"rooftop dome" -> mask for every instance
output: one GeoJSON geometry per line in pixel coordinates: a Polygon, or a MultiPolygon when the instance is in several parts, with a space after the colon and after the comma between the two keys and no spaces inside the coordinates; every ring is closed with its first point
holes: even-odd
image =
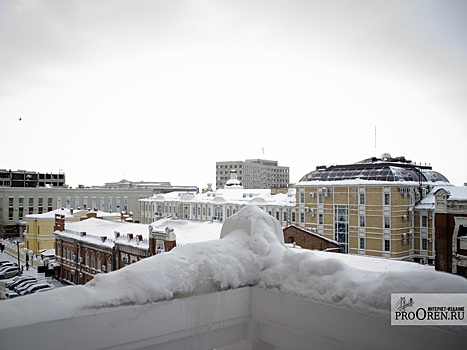
{"type": "Polygon", "coordinates": [[[225,188],[233,188],[231,187],[239,188],[243,188],[241,181],[238,180],[237,175],[237,171],[233,169],[231,170],[230,171],[230,178],[226,183],[224,187],[225,188]]]}
{"type": "Polygon", "coordinates": [[[337,181],[358,179],[376,181],[391,181],[402,182],[406,181],[427,182],[440,182],[449,183],[448,179],[443,175],[433,170],[431,166],[423,165],[415,165],[410,161],[402,157],[391,158],[387,153],[384,158],[378,158],[374,157],[354,164],[332,166],[328,167],[322,166],[318,167],[313,171],[303,176],[299,182],[308,181],[337,181]]]}

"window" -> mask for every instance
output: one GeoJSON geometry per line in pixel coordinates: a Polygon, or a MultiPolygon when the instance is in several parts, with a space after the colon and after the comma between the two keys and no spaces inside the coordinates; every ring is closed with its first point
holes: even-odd
{"type": "Polygon", "coordinates": [[[359,249],[365,249],[365,239],[364,237],[360,237],[359,242],[359,249]]]}
{"type": "Polygon", "coordinates": [[[390,252],[390,240],[386,239],[384,241],[384,251],[386,252],[390,252]]]}
{"type": "Polygon", "coordinates": [[[300,203],[305,203],[305,194],[304,193],[300,193],[300,203]]]}
{"type": "Polygon", "coordinates": [[[304,223],[305,221],[305,217],[304,213],[300,213],[300,223],[304,223]]]}
{"type": "Polygon", "coordinates": [[[384,216],[384,228],[390,228],[390,216],[384,216]]]}
{"type": "Polygon", "coordinates": [[[365,227],[365,215],[360,215],[359,218],[359,227],[365,227]]]}
{"type": "Polygon", "coordinates": [[[421,227],[425,228],[428,227],[428,216],[426,215],[422,215],[421,220],[421,227]]]}
{"type": "Polygon", "coordinates": [[[278,212],[276,212],[276,218],[279,222],[280,218],[280,213],[278,212]]]}
{"type": "Polygon", "coordinates": [[[364,193],[360,193],[359,196],[359,203],[360,205],[364,205],[365,203],[365,195],[364,193]]]}
{"type": "Polygon", "coordinates": [[[324,214],[319,214],[318,217],[318,224],[323,225],[324,223],[324,214]]]}
{"type": "Polygon", "coordinates": [[[295,222],[296,220],[295,214],[296,215],[294,211],[292,213],[292,222],[295,222]]]}
{"type": "Polygon", "coordinates": [[[34,207],[33,209],[34,203],[34,198],[29,198],[29,213],[33,213],[34,207]]]}
{"type": "Polygon", "coordinates": [[[335,240],[342,244],[342,253],[348,253],[348,232],[349,234],[348,227],[349,227],[348,214],[349,213],[348,206],[344,205],[335,205],[334,212],[334,234],[335,240]]]}
{"type": "Polygon", "coordinates": [[[322,193],[319,193],[318,196],[318,202],[319,204],[323,204],[323,200],[324,198],[322,193]]]}
{"type": "Polygon", "coordinates": [[[428,251],[428,240],[426,238],[422,238],[422,250],[426,251],[427,249],[428,251]]]}
{"type": "Polygon", "coordinates": [[[385,206],[389,206],[390,204],[390,194],[388,193],[384,193],[384,204],[385,206]]]}

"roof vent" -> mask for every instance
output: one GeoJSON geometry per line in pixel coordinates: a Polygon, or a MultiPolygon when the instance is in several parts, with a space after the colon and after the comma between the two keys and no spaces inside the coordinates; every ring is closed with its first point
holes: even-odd
{"type": "Polygon", "coordinates": [[[390,154],[388,153],[384,153],[381,155],[381,159],[386,161],[390,161],[392,158],[390,154]]]}

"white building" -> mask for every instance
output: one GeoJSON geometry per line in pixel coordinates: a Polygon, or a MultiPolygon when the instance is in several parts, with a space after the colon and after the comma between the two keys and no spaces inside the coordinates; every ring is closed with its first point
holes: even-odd
{"type": "Polygon", "coordinates": [[[173,192],[165,194],[160,194],[140,200],[140,222],[148,224],[162,218],[172,216],[185,219],[204,221],[209,221],[213,220],[222,221],[236,213],[243,207],[249,204],[255,204],[270,215],[274,217],[284,226],[295,223],[295,189],[289,189],[287,193],[272,194],[270,189],[245,189],[237,178],[237,172],[231,171],[231,177],[222,189],[215,190],[200,194],[173,192]]]}

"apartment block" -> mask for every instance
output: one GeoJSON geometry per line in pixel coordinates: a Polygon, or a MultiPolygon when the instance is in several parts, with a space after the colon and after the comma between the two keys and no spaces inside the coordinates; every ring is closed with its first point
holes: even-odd
{"type": "Polygon", "coordinates": [[[226,161],[216,162],[216,188],[223,188],[228,180],[230,179],[230,174],[232,170],[237,172],[238,179],[245,189],[260,189],[283,188],[287,188],[290,183],[289,167],[283,166],[279,166],[277,161],[258,159],[248,159],[244,161],[226,161]]]}

